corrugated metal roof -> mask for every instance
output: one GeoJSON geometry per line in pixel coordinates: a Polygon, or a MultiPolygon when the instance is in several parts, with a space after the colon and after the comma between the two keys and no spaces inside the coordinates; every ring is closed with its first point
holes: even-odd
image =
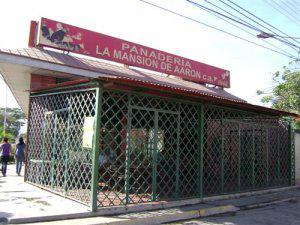
{"type": "MultiPolygon", "coordinates": [[[[75,68],[96,73],[96,78],[108,80],[115,80],[119,82],[131,82],[135,85],[142,85],[156,89],[173,91],[178,94],[202,98],[210,101],[214,99],[217,102],[226,105],[249,110],[266,113],[273,115],[282,116],[282,115],[291,116],[300,119],[299,115],[281,110],[277,110],[256,105],[250,104],[243,100],[221,89],[207,87],[204,85],[198,84],[180,79],[176,77],[145,72],[143,71],[123,66],[106,63],[91,59],[83,58],[48,50],[33,48],[26,49],[20,49],[16,50],[6,49],[0,49],[0,56],[6,54],[19,57],[26,58],[64,66],[67,68],[75,68]]],[[[12,60],[10,63],[14,63],[12,60]]]]}
{"type": "Polygon", "coordinates": [[[129,80],[138,81],[157,86],[161,86],[171,88],[176,92],[176,89],[200,95],[214,97],[220,99],[224,99],[236,102],[247,102],[242,99],[235,96],[221,89],[210,87],[192,82],[186,81],[176,77],[168,76],[164,74],[160,75],[135,69],[103,62],[96,60],[88,59],[53,51],[43,49],[31,48],[26,49],[18,49],[14,50],[8,49],[0,49],[0,53],[8,54],[17,56],[26,57],[31,59],[38,60],[61,65],[95,72],[99,72],[99,77],[117,78],[115,79],[121,78],[129,80]]]}

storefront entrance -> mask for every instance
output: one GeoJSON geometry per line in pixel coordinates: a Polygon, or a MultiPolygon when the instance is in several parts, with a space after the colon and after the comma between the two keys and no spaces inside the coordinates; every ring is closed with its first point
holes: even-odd
{"type": "Polygon", "coordinates": [[[53,189],[63,188],[65,191],[67,188],[67,170],[64,169],[68,167],[66,159],[68,152],[68,132],[69,128],[68,119],[68,108],[64,108],[62,109],[45,112],[45,123],[43,129],[44,138],[42,139],[43,159],[42,173],[44,176],[42,182],[46,185],[53,189]]]}
{"type": "Polygon", "coordinates": [[[129,158],[132,159],[129,163],[131,174],[130,188],[129,193],[144,193],[144,199],[146,194],[152,200],[172,198],[176,198],[175,194],[178,193],[178,176],[175,175],[179,173],[179,162],[175,161],[179,158],[179,125],[180,117],[179,113],[180,112],[138,107],[132,106],[129,109],[130,126],[128,149],[129,158]]]}

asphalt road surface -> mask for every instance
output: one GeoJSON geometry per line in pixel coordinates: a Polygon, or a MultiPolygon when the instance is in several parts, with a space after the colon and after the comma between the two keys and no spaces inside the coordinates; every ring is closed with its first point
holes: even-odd
{"type": "Polygon", "coordinates": [[[248,210],[240,211],[236,213],[232,214],[222,215],[200,219],[195,219],[188,221],[184,221],[172,223],[168,224],[170,225],[228,225],[300,225],[300,197],[297,200],[269,206],[265,207],[248,210]]]}

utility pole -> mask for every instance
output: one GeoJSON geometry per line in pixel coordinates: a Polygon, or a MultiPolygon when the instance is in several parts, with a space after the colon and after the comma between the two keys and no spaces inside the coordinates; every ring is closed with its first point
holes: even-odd
{"type": "Polygon", "coordinates": [[[4,138],[6,135],[6,131],[7,117],[7,86],[5,83],[5,104],[4,119],[4,130],[3,128],[4,138]]]}
{"type": "Polygon", "coordinates": [[[1,79],[2,79],[5,85],[5,103],[4,116],[3,129],[3,133],[4,137],[6,136],[6,132],[7,116],[7,86],[2,75],[1,74],[1,79]]]}

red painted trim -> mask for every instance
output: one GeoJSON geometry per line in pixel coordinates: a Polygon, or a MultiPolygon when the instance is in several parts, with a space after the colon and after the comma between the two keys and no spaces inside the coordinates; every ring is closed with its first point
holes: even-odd
{"type": "Polygon", "coordinates": [[[48,85],[53,85],[57,83],[57,81],[55,77],[51,76],[44,76],[36,74],[31,74],[30,89],[30,90],[37,89],[46,88],[50,86],[48,85]]]}
{"type": "Polygon", "coordinates": [[[49,90],[56,88],[63,87],[67,87],[73,85],[84,83],[90,82],[92,80],[88,79],[78,79],[80,80],[76,80],[64,82],[56,84],[51,84],[46,87],[42,88],[39,88],[31,90],[31,92],[38,92],[42,91],[49,90]]]}
{"type": "Polygon", "coordinates": [[[36,38],[36,34],[38,23],[35,21],[31,21],[30,26],[29,39],[28,43],[28,47],[35,47],[36,43],[35,44],[36,38]]]}

